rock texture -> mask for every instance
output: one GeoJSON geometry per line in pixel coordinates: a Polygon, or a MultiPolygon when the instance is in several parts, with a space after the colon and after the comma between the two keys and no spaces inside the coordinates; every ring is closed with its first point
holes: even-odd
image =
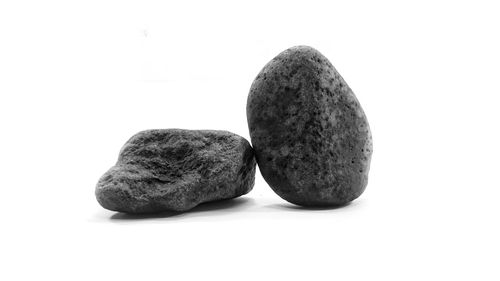
{"type": "Polygon", "coordinates": [[[149,130],[138,133],[129,140],[122,149],[117,163],[100,178],[96,188],[96,196],[99,203],[106,209],[129,213],[147,213],[165,211],[186,211],[201,203],[210,201],[233,198],[248,193],[254,185],[255,163],[253,150],[247,140],[240,136],[226,131],[202,131],[171,129],[163,130],[149,130]]]}
{"type": "Polygon", "coordinates": [[[344,204],[360,196],[367,185],[372,148],[371,134],[366,117],[358,101],[352,91],[327,58],[313,48],[305,46],[296,46],[282,52],[265,66],[252,84],[247,103],[247,115],[252,144],[254,148],[258,165],[265,180],[279,196],[292,203],[307,206],[327,206],[344,204]]]}

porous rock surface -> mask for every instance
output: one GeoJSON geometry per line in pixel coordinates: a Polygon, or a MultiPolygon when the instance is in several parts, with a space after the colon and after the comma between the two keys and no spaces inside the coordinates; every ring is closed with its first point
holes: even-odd
{"type": "Polygon", "coordinates": [[[264,178],[274,191],[285,200],[295,204],[307,206],[321,206],[342,205],[360,196],[367,185],[372,148],[372,139],[367,119],[355,95],[327,58],[313,48],[305,46],[297,46],[286,50],[278,55],[263,68],[252,84],[247,103],[247,116],[251,139],[255,152],[258,165],[264,178]]]}
{"type": "Polygon", "coordinates": [[[201,203],[210,201],[233,198],[248,193],[254,185],[255,163],[253,150],[247,140],[240,136],[225,131],[164,129],[143,131],[135,135],[125,144],[120,153],[118,162],[103,175],[98,182],[96,189],[96,196],[99,203],[106,209],[129,213],[148,213],[164,211],[186,211],[201,203]]]}

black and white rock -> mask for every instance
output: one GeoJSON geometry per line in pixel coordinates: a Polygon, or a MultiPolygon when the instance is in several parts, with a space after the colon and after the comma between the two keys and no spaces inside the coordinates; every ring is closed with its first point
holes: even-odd
{"type": "Polygon", "coordinates": [[[149,130],[138,133],[129,140],[122,149],[117,163],[100,178],[96,188],[96,196],[98,201],[104,208],[115,211],[130,213],[147,213],[165,211],[186,211],[204,202],[226,199],[237,197],[247,193],[254,187],[255,165],[254,154],[249,142],[242,137],[226,131],[165,129],[163,130],[149,130]]]}
{"type": "Polygon", "coordinates": [[[363,192],[367,184],[372,148],[371,134],[367,119],[355,95],[327,58],[313,48],[305,46],[297,46],[286,50],[278,55],[263,68],[253,83],[247,100],[247,116],[251,139],[255,152],[258,165],[265,180],[279,196],[292,203],[307,206],[323,206],[342,205],[359,197],[363,192]]]}

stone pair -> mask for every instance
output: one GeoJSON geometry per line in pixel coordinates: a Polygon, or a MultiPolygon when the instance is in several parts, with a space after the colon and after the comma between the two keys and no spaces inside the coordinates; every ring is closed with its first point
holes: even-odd
{"type": "Polygon", "coordinates": [[[332,206],[345,204],[360,196],[367,184],[372,148],[372,139],[366,116],[352,91],[330,62],[315,49],[303,45],[285,50],[264,67],[252,84],[247,103],[247,117],[253,149],[243,137],[224,131],[167,129],[143,131],[132,137],[122,148],[117,163],[100,178],[96,188],[97,201],[106,209],[129,213],[147,213],[165,211],[186,211],[203,202],[234,198],[250,192],[254,184],[256,162],[264,178],[273,190],[284,199],[295,204],[305,206],[332,206]]]}

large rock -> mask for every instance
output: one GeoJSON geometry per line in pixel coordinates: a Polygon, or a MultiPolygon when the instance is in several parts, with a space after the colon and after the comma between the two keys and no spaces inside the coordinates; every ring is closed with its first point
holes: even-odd
{"type": "Polygon", "coordinates": [[[106,209],[129,213],[142,213],[166,211],[186,211],[201,203],[210,201],[233,198],[248,193],[254,185],[255,163],[253,151],[249,143],[242,137],[226,131],[198,131],[173,129],[143,131],[135,135],[125,144],[120,153],[118,162],[100,178],[96,188],[96,196],[99,203],[106,209]]]}
{"type": "Polygon", "coordinates": [[[367,184],[372,148],[371,134],[366,117],[355,95],[327,58],[313,48],[305,46],[299,46],[288,49],[281,53],[265,66],[252,84],[247,103],[247,116],[251,139],[256,155],[257,162],[264,178],[274,191],[285,200],[295,204],[307,206],[328,206],[345,204],[361,195],[367,184]]]}

